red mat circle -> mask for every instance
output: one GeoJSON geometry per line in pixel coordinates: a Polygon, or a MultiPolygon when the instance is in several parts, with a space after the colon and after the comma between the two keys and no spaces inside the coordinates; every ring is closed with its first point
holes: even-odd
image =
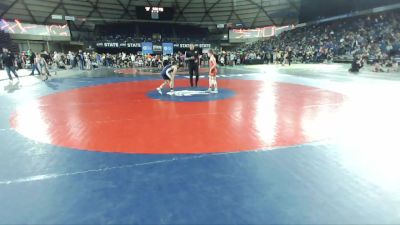
{"type": "MultiPolygon", "coordinates": [[[[42,97],[33,103],[20,106],[10,119],[11,125],[16,131],[31,139],[58,146],[90,151],[132,153],[160,154],[199,153],[233,152],[266,149],[303,144],[329,137],[329,128],[343,101],[343,95],[329,91],[301,85],[254,80],[219,80],[219,86],[235,91],[236,95],[229,99],[207,102],[169,102],[151,99],[146,94],[159,85],[161,81],[139,81],[101,85],[70,90],[42,97]]],[[[187,80],[178,80],[177,85],[182,86],[187,85],[187,80]]]]}

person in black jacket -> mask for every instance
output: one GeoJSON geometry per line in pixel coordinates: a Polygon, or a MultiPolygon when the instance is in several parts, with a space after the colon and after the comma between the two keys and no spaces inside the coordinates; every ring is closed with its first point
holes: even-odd
{"type": "Polygon", "coordinates": [[[7,74],[10,80],[12,81],[13,79],[11,75],[11,71],[13,73],[15,77],[19,80],[18,74],[16,73],[15,62],[15,58],[14,54],[8,51],[8,49],[4,48],[3,49],[3,54],[2,61],[3,59],[3,64],[7,72],[7,74]]]}
{"type": "Polygon", "coordinates": [[[190,46],[190,51],[186,52],[186,60],[188,64],[189,71],[190,77],[190,84],[192,88],[194,86],[193,81],[193,76],[195,73],[196,79],[195,84],[196,88],[198,86],[199,76],[199,56],[198,51],[194,49],[194,45],[192,43],[190,46]]]}

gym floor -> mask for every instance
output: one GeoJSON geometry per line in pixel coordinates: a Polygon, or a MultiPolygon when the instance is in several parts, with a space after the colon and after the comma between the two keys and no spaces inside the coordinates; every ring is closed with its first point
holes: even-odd
{"type": "Polygon", "coordinates": [[[160,76],[153,71],[100,69],[92,71],[62,71],[43,83],[38,76],[24,76],[10,84],[2,70],[0,77],[0,224],[400,224],[400,104],[400,74],[375,74],[367,71],[356,75],[348,73],[346,65],[332,65],[254,66],[219,68],[219,94],[205,93],[209,81],[203,75],[199,88],[189,88],[187,75],[181,72],[176,82],[176,95],[170,95],[166,89],[162,96],[154,90],[162,83],[160,76]]]}

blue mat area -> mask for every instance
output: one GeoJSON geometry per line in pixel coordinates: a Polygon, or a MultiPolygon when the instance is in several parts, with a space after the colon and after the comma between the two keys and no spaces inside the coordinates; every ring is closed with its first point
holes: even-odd
{"type": "MultiPolygon", "coordinates": [[[[303,145],[272,149],[254,149],[254,151],[235,153],[162,155],[107,153],[74,150],[41,143],[25,138],[10,127],[10,117],[17,107],[43,96],[72,89],[109,83],[159,79],[155,76],[119,77],[108,71],[96,71],[97,78],[80,74],[71,77],[55,78],[46,83],[36,82],[30,77],[18,84],[12,92],[8,91],[6,83],[0,83],[4,89],[0,97],[0,224],[210,224],[400,224],[400,190],[394,188],[399,183],[397,179],[398,167],[386,168],[383,162],[371,168],[377,174],[385,168],[394,174],[387,174],[387,183],[380,183],[378,178],[373,178],[362,169],[363,153],[360,149],[363,145],[351,146],[337,139],[324,140],[303,145]]],[[[270,75],[253,73],[236,79],[269,79],[272,83],[277,81],[318,87],[345,93],[350,92],[342,86],[358,88],[351,82],[334,84],[327,81],[284,75],[270,75]]],[[[228,98],[236,94],[232,91],[221,88],[219,97],[228,98]]],[[[165,100],[170,97],[150,91],[148,96],[165,100]]],[[[243,71],[225,69],[222,74],[244,74],[243,71]]],[[[375,151],[382,151],[389,157],[395,157],[397,153],[387,150],[371,149],[375,151]]]]}

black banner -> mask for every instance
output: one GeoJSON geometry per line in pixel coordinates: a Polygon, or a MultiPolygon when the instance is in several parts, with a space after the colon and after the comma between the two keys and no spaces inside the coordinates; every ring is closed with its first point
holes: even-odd
{"type": "MultiPolygon", "coordinates": [[[[192,44],[196,47],[203,48],[211,48],[211,44],[206,43],[202,43],[200,44],[192,44]]],[[[184,44],[174,43],[174,47],[177,48],[189,48],[190,46],[190,44],[184,44]]]]}
{"type": "Polygon", "coordinates": [[[123,42],[100,42],[96,43],[96,46],[102,48],[141,48],[141,43],[137,43],[123,42]]]}

